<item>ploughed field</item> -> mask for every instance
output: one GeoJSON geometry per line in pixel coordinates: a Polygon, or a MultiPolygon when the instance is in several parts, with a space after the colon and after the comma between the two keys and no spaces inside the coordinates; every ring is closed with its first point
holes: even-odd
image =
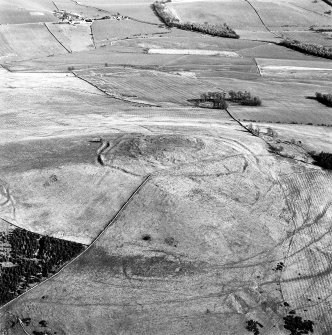
{"type": "Polygon", "coordinates": [[[277,44],[285,37],[330,48],[331,8],[325,1],[298,0],[174,1],[165,3],[181,21],[210,25],[226,23],[240,35],[239,39],[225,38],[167,26],[154,9],[151,1],[124,1],[14,0],[0,3],[0,334],[68,335],[117,334],[330,335],[332,331],[331,268],[332,173],[316,164],[314,152],[332,152],[332,108],[316,99],[316,93],[331,94],[332,69],[330,60],[299,52],[277,44]],[[230,91],[248,91],[262,103],[250,107],[230,98],[230,91]],[[226,98],[226,110],[205,98],[211,94],[226,98]]]}

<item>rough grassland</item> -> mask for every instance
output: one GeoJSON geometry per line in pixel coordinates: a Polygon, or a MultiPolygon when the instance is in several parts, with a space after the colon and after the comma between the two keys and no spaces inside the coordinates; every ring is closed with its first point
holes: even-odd
{"type": "Polygon", "coordinates": [[[225,133],[217,131],[210,134],[220,150],[209,151],[204,137],[196,136],[196,140],[184,137],[179,128],[178,135],[153,135],[143,136],[145,142],[132,146],[129,140],[115,155],[122,163],[133,167],[143,161],[153,170],[155,163],[164,159],[181,158],[182,152],[199,158],[199,164],[182,164],[153,178],[135,197],[111,228],[107,230],[97,243],[58,276],[15,302],[3,314],[0,324],[6,326],[10,335],[15,334],[19,326],[12,323],[9,312],[31,317],[32,323],[25,328],[32,333],[40,320],[46,320],[52,332],[74,334],[91,334],[91,329],[101,334],[133,332],[167,334],[214,334],[216,329],[226,334],[245,334],[246,317],[244,311],[256,316],[267,330],[280,323],[280,316],[295,308],[296,313],[306,319],[327,318],[323,325],[315,321],[315,330],[319,335],[330,321],[330,306],[323,310],[307,301],[318,302],[317,289],[320,298],[329,301],[328,282],[331,275],[324,272],[328,264],[317,249],[307,252],[313,242],[322,250],[329,244],[328,225],[331,213],[324,210],[331,199],[331,178],[316,168],[312,169],[280,159],[270,158],[260,140],[252,137],[250,142],[245,145],[237,140],[248,136],[242,133],[230,137],[225,133]],[[280,261],[286,266],[284,271],[276,269],[280,261]],[[285,175],[277,175],[281,165],[285,175]],[[185,322],[177,319],[190,315],[185,322]],[[320,267],[314,266],[314,262],[320,262],[320,267]],[[301,268],[296,267],[296,262],[300,262],[301,268]],[[83,314],[86,321],[80,323],[83,314]],[[252,154],[254,149],[259,159],[252,154]]]}

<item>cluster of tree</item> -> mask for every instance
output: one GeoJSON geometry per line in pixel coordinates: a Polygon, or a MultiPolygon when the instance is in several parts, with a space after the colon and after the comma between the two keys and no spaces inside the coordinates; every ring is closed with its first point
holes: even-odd
{"type": "Polygon", "coordinates": [[[317,165],[325,169],[332,170],[332,153],[322,152],[318,154],[314,152],[309,153],[314,160],[316,165],[317,165]]]}
{"type": "Polygon", "coordinates": [[[171,1],[156,1],[153,5],[154,10],[157,14],[167,26],[172,27],[176,27],[185,30],[200,32],[214,36],[233,38],[238,39],[239,35],[230,27],[226,23],[218,25],[205,23],[203,24],[195,22],[188,22],[182,23],[167,7],[166,3],[171,1]]]}
{"type": "Polygon", "coordinates": [[[199,101],[199,103],[203,103],[207,102],[212,103],[212,107],[218,109],[227,109],[228,105],[227,101],[226,100],[226,94],[223,92],[209,92],[201,94],[199,101]]]}
{"type": "Polygon", "coordinates": [[[259,333],[259,328],[257,327],[263,328],[263,325],[257,321],[252,320],[248,320],[247,323],[246,328],[249,332],[253,332],[254,334],[255,335],[259,335],[260,331],[259,333]]]}
{"type": "Polygon", "coordinates": [[[260,98],[256,96],[252,96],[250,92],[246,91],[234,91],[232,90],[228,92],[229,98],[230,101],[238,103],[242,105],[253,106],[259,106],[263,103],[262,102],[260,98]]]}
{"type": "Polygon", "coordinates": [[[242,105],[253,106],[260,106],[262,102],[260,98],[255,96],[252,96],[250,92],[244,91],[245,92],[240,91],[236,92],[231,90],[227,93],[223,92],[209,92],[201,94],[200,99],[193,99],[197,107],[207,102],[211,104],[213,108],[222,109],[227,109],[228,105],[228,101],[238,103],[242,105]]]}
{"type": "Polygon", "coordinates": [[[312,55],[322,57],[329,59],[332,59],[332,48],[314,44],[303,43],[296,40],[286,39],[282,41],[278,44],[301,52],[303,52],[312,55]]]}
{"type": "Polygon", "coordinates": [[[184,30],[187,30],[199,32],[207,34],[214,36],[239,39],[239,35],[230,27],[225,23],[223,24],[218,25],[205,23],[204,24],[193,22],[187,22],[185,23],[177,23],[176,26],[184,30]]]}
{"type": "Polygon", "coordinates": [[[317,101],[318,101],[324,104],[329,107],[332,107],[332,94],[324,94],[317,92],[316,93],[316,97],[317,101]]]}
{"type": "Polygon", "coordinates": [[[23,292],[30,285],[39,282],[44,278],[55,272],[61,266],[83,251],[84,246],[78,243],[58,239],[47,236],[43,236],[21,229],[17,228],[6,236],[6,241],[10,246],[10,257],[6,260],[11,262],[14,266],[0,266],[0,305],[5,303],[23,292]]]}
{"type": "Polygon", "coordinates": [[[291,334],[289,335],[300,335],[309,334],[309,332],[313,332],[313,328],[314,322],[310,320],[302,320],[302,317],[298,316],[291,315],[287,315],[287,316],[283,318],[285,323],[283,327],[291,332],[291,334]]]}

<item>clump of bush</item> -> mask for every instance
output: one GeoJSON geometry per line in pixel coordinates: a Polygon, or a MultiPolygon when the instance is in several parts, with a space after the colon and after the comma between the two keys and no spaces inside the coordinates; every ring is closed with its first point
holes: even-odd
{"type": "Polygon", "coordinates": [[[166,3],[171,1],[156,1],[153,5],[154,10],[161,19],[167,26],[172,27],[176,27],[180,29],[199,32],[215,36],[239,39],[239,35],[230,27],[226,23],[218,25],[206,23],[203,24],[195,22],[188,22],[182,23],[169,9],[166,4],[166,3]]]}
{"type": "Polygon", "coordinates": [[[332,94],[324,94],[317,92],[316,93],[316,97],[317,101],[318,101],[323,104],[324,104],[329,107],[332,107],[332,94]]]}
{"type": "Polygon", "coordinates": [[[261,106],[262,102],[260,98],[256,96],[252,96],[250,92],[246,91],[242,92],[243,91],[234,91],[232,90],[228,92],[229,98],[230,101],[238,103],[242,105],[253,106],[261,106]]]}
{"type": "Polygon", "coordinates": [[[315,44],[302,43],[302,42],[295,40],[287,39],[285,39],[278,44],[292,49],[298,51],[306,53],[312,55],[322,57],[329,59],[332,59],[332,48],[319,45],[315,44]]]}
{"type": "Polygon", "coordinates": [[[325,169],[332,170],[332,153],[322,152],[318,154],[314,152],[309,153],[314,160],[314,164],[319,166],[325,169]]]}

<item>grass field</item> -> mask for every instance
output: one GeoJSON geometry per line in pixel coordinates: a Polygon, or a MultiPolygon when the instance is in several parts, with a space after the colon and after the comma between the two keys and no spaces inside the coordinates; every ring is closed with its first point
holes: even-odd
{"type": "Polygon", "coordinates": [[[102,4],[98,4],[98,7],[113,13],[120,13],[121,15],[130,17],[136,20],[157,25],[163,23],[155,14],[151,6],[152,2],[144,3],[140,1],[137,3],[131,3],[125,2],[122,4],[118,3],[114,4],[109,4],[109,2],[102,4]]]}
{"type": "Polygon", "coordinates": [[[58,24],[52,23],[47,25],[47,27],[60,43],[68,50],[72,52],[77,52],[94,49],[93,41],[91,35],[90,25],[85,23],[81,23],[78,25],[62,24],[58,24]]]}
{"type": "Polygon", "coordinates": [[[256,60],[261,73],[263,77],[270,77],[295,79],[320,80],[318,79],[327,80],[331,80],[332,72],[332,68],[331,64],[328,60],[324,61],[320,58],[315,60],[302,61],[304,60],[278,59],[273,59],[257,58],[256,60]]]}
{"type": "Polygon", "coordinates": [[[266,30],[256,14],[246,2],[242,0],[237,0],[233,1],[225,1],[219,2],[213,1],[209,2],[209,1],[186,2],[180,3],[181,2],[167,4],[174,9],[182,21],[198,22],[201,23],[208,22],[212,24],[219,24],[226,23],[235,30],[240,29],[247,29],[257,31],[264,31],[266,30]]]}
{"type": "Polygon", "coordinates": [[[64,10],[71,13],[78,14],[86,18],[100,18],[110,14],[109,13],[105,11],[92,6],[87,6],[79,2],[68,0],[54,0],[54,2],[58,10],[64,10]]]}
{"type": "Polygon", "coordinates": [[[171,29],[173,30],[167,34],[156,36],[124,40],[113,43],[114,45],[124,47],[130,46],[134,47],[138,46],[142,48],[162,48],[193,49],[202,49],[224,51],[236,51],[244,49],[256,47],[261,45],[265,45],[265,43],[258,41],[254,41],[235,39],[222,38],[199,34],[193,34],[192,32],[175,29],[171,29]]]}
{"type": "MultiPolygon", "coordinates": [[[[279,161],[268,156],[260,140],[253,138],[244,145],[240,142],[246,134],[222,132],[210,127],[210,138],[196,135],[196,140],[184,135],[152,135],[143,137],[147,143],[137,147],[123,146],[131,151],[116,152],[126,165],[135,163],[135,154],[141,157],[140,150],[149,155],[148,162],[153,169],[155,158],[173,159],[175,153],[199,156],[201,161],[197,165],[185,164],[155,177],[141,189],[115,223],[91,248],[57,276],[12,304],[10,308],[20,315],[31,317],[32,321],[26,328],[29,332],[37,329],[40,320],[46,320],[53,333],[90,334],[92,329],[104,329],[103,335],[112,331],[128,333],[138,329],[140,333],[174,334],[180,332],[213,334],[216,328],[226,334],[234,333],[245,334],[245,307],[258,316],[263,326],[270,329],[281,323],[280,317],[289,311],[282,302],[288,302],[305,319],[315,320],[326,313],[314,305],[305,307],[305,301],[318,299],[315,293],[319,290],[322,298],[328,299],[326,290],[320,288],[321,281],[316,280],[323,269],[312,267],[313,257],[320,257],[318,251],[313,251],[310,259],[305,249],[317,239],[324,238],[329,214],[319,216],[320,228],[314,222],[322,207],[330,201],[331,193],[327,190],[331,179],[327,174],[286,161],[279,161]],[[287,207],[292,198],[297,204],[296,224],[304,228],[298,231],[290,221],[292,209],[287,207]],[[326,197],[307,199],[312,195],[304,181],[314,177],[316,186],[309,184],[310,190],[318,190],[326,197]],[[280,176],[281,184],[275,183],[273,176],[281,165],[285,174],[280,176]],[[177,317],[194,313],[189,324],[176,321],[177,317]],[[274,268],[286,257],[286,269],[282,274],[274,268]],[[300,208],[307,208],[309,226],[305,225],[300,208]],[[175,151],[176,143],[186,143],[186,150],[175,151]],[[285,299],[279,289],[280,276],[287,295],[285,299]],[[164,138],[162,147],[156,146],[160,137],[164,138]],[[220,286],[227,287],[224,294],[220,295],[220,286]],[[297,271],[301,271],[301,281],[297,280],[297,271]],[[301,262],[301,268],[294,268],[296,262],[301,262]],[[287,249],[292,235],[291,249],[287,249]],[[79,322],[83,314],[85,323],[79,322]],[[48,310],[53,312],[51,319],[48,310]],[[301,300],[295,299],[303,294],[301,300]],[[105,293],[105,284],[109,288],[105,293]]],[[[315,321],[315,332],[320,333],[325,325],[315,321]]],[[[2,317],[3,326],[10,321],[9,313],[2,317]]],[[[14,334],[18,326],[14,324],[8,334],[14,334]]],[[[322,240],[318,245],[324,248],[326,241],[322,240]]]]}
{"type": "Polygon", "coordinates": [[[322,46],[332,47],[332,39],[325,35],[325,34],[317,32],[282,32],[286,39],[287,38],[300,41],[304,43],[313,44],[324,45],[322,46]]]}
{"type": "Polygon", "coordinates": [[[14,1],[3,0],[0,4],[0,24],[21,24],[28,23],[49,22],[56,21],[56,17],[54,16],[52,12],[55,8],[51,1],[49,0],[42,1],[38,0],[33,0],[28,3],[21,1],[14,1]]]}
{"type": "Polygon", "coordinates": [[[112,96],[130,100],[128,101],[140,102],[148,104],[155,104],[170,105],[174,104],[185,105],[191,104],[187,100],[197,98],[201,93],[213,89],[212,85],[207,85],[196,79],[188,78],[185,76],[169,74],[162,72],[146,70],[139,70],[127,68],[106,68],[104,69],[88,71],[80,71],[76,72],[77,75],[98,87],[112,96]]]}
{"type": "Polygon", "coordinates": [[[238,106],[230,107],[234,116],[241,120],[253,120],[262,122],[297,123],[318,125],[323,124],[332,125],[332,118],[328,107],[322,106],[315,100],[306,97],[314,97],[316,91],[324,91],[328,90],[329,82],[323,83],[312,83],[308,82],[304,83],[293,81],[278,82],[265,80],[260,82],[256,82],[226,78],[215,78],[207,80],[220,89],[225,91],[234,90],[250,91],[254,95],[260,97],[263,102],[261,107],[250,107],[238,106]]]}
{"type": "Polygon", "coordinates": [[[167,29],[154,25],[144,23],[136,22],[132,20],[102,20],[100,21],[95,21],[92,25],[92,30],[95,42],[98,46],[107,44],[115,40],[119,40],[129,38],[147,36],[160,34],[164,34],[169,32],[167,29]]]}
{"type": "Polygon", "coordinates": [[[26,24],[24,25],[4,25],[0,26],[0,35],[2,35],[1,39],[5,41],[4,45],[0,45],[0,55],[6,60],[13,59],[17,60],[37,58],[60,54],[66,54],[67,52],[51,34],[50,34],[45,25],[41,24],[26,24]]]}
{"type": "Polygon", "coordinates": [[[166,5],[174,7],[182,21],[230,25],[240,35],[240,39],[228,39],[175,28],[166,29],[152,9],[152,0],[80,0],[0,0],[0,305],[12,299],[6,306],[0,307],[0,334],[13,335],[179,335],[277,335],[330,335],[332,331],[331,265],[332,174],[315,164],[312,152],[332,151],[332,110],[315,100],[315,92],[331,93],[332,67],[329,61],[278,46],[282,34],[308,42],[330,43],[331,15],[326,13],[331,7],[321,0],[174,0],[166,5]],[[198,107],[191,99],[199,99],[203,92],[248,91],[262,100],[262,106],[244,106],[230,102],[226,110],[198,107]],[[53,10],[80,14],[79,22],[54,22],[53,10]],[[19,24],[38,16],[40,20],[52,14],[51,22],[19,24]],[[55,267],[54,255],[66,256],[55,267]],[[45,243],[53,240],[49,236],[58,238],[58,243],[45,243]],[[75,241],[85,244],[76,248],[75,241]]]}
{"type": "MultiPolygon", "coordinates": [[[[298,28],[304,28],[308,29],[310,26],[314,25],[318,26],[331,25],[331,17],[323,12],[324,11],[319,12],[307,10],[300,7],[296,7],[286,2],[281,3],[276,1],[270,2],[260,1],[255,1],[251,2],[259,14],[263,21],[269,29],[274,30],[282,30],[286,31],[291,30],[301,30],[298,28]]],[[[307,3],[310,1],[304,1],[307,3]]]]}

